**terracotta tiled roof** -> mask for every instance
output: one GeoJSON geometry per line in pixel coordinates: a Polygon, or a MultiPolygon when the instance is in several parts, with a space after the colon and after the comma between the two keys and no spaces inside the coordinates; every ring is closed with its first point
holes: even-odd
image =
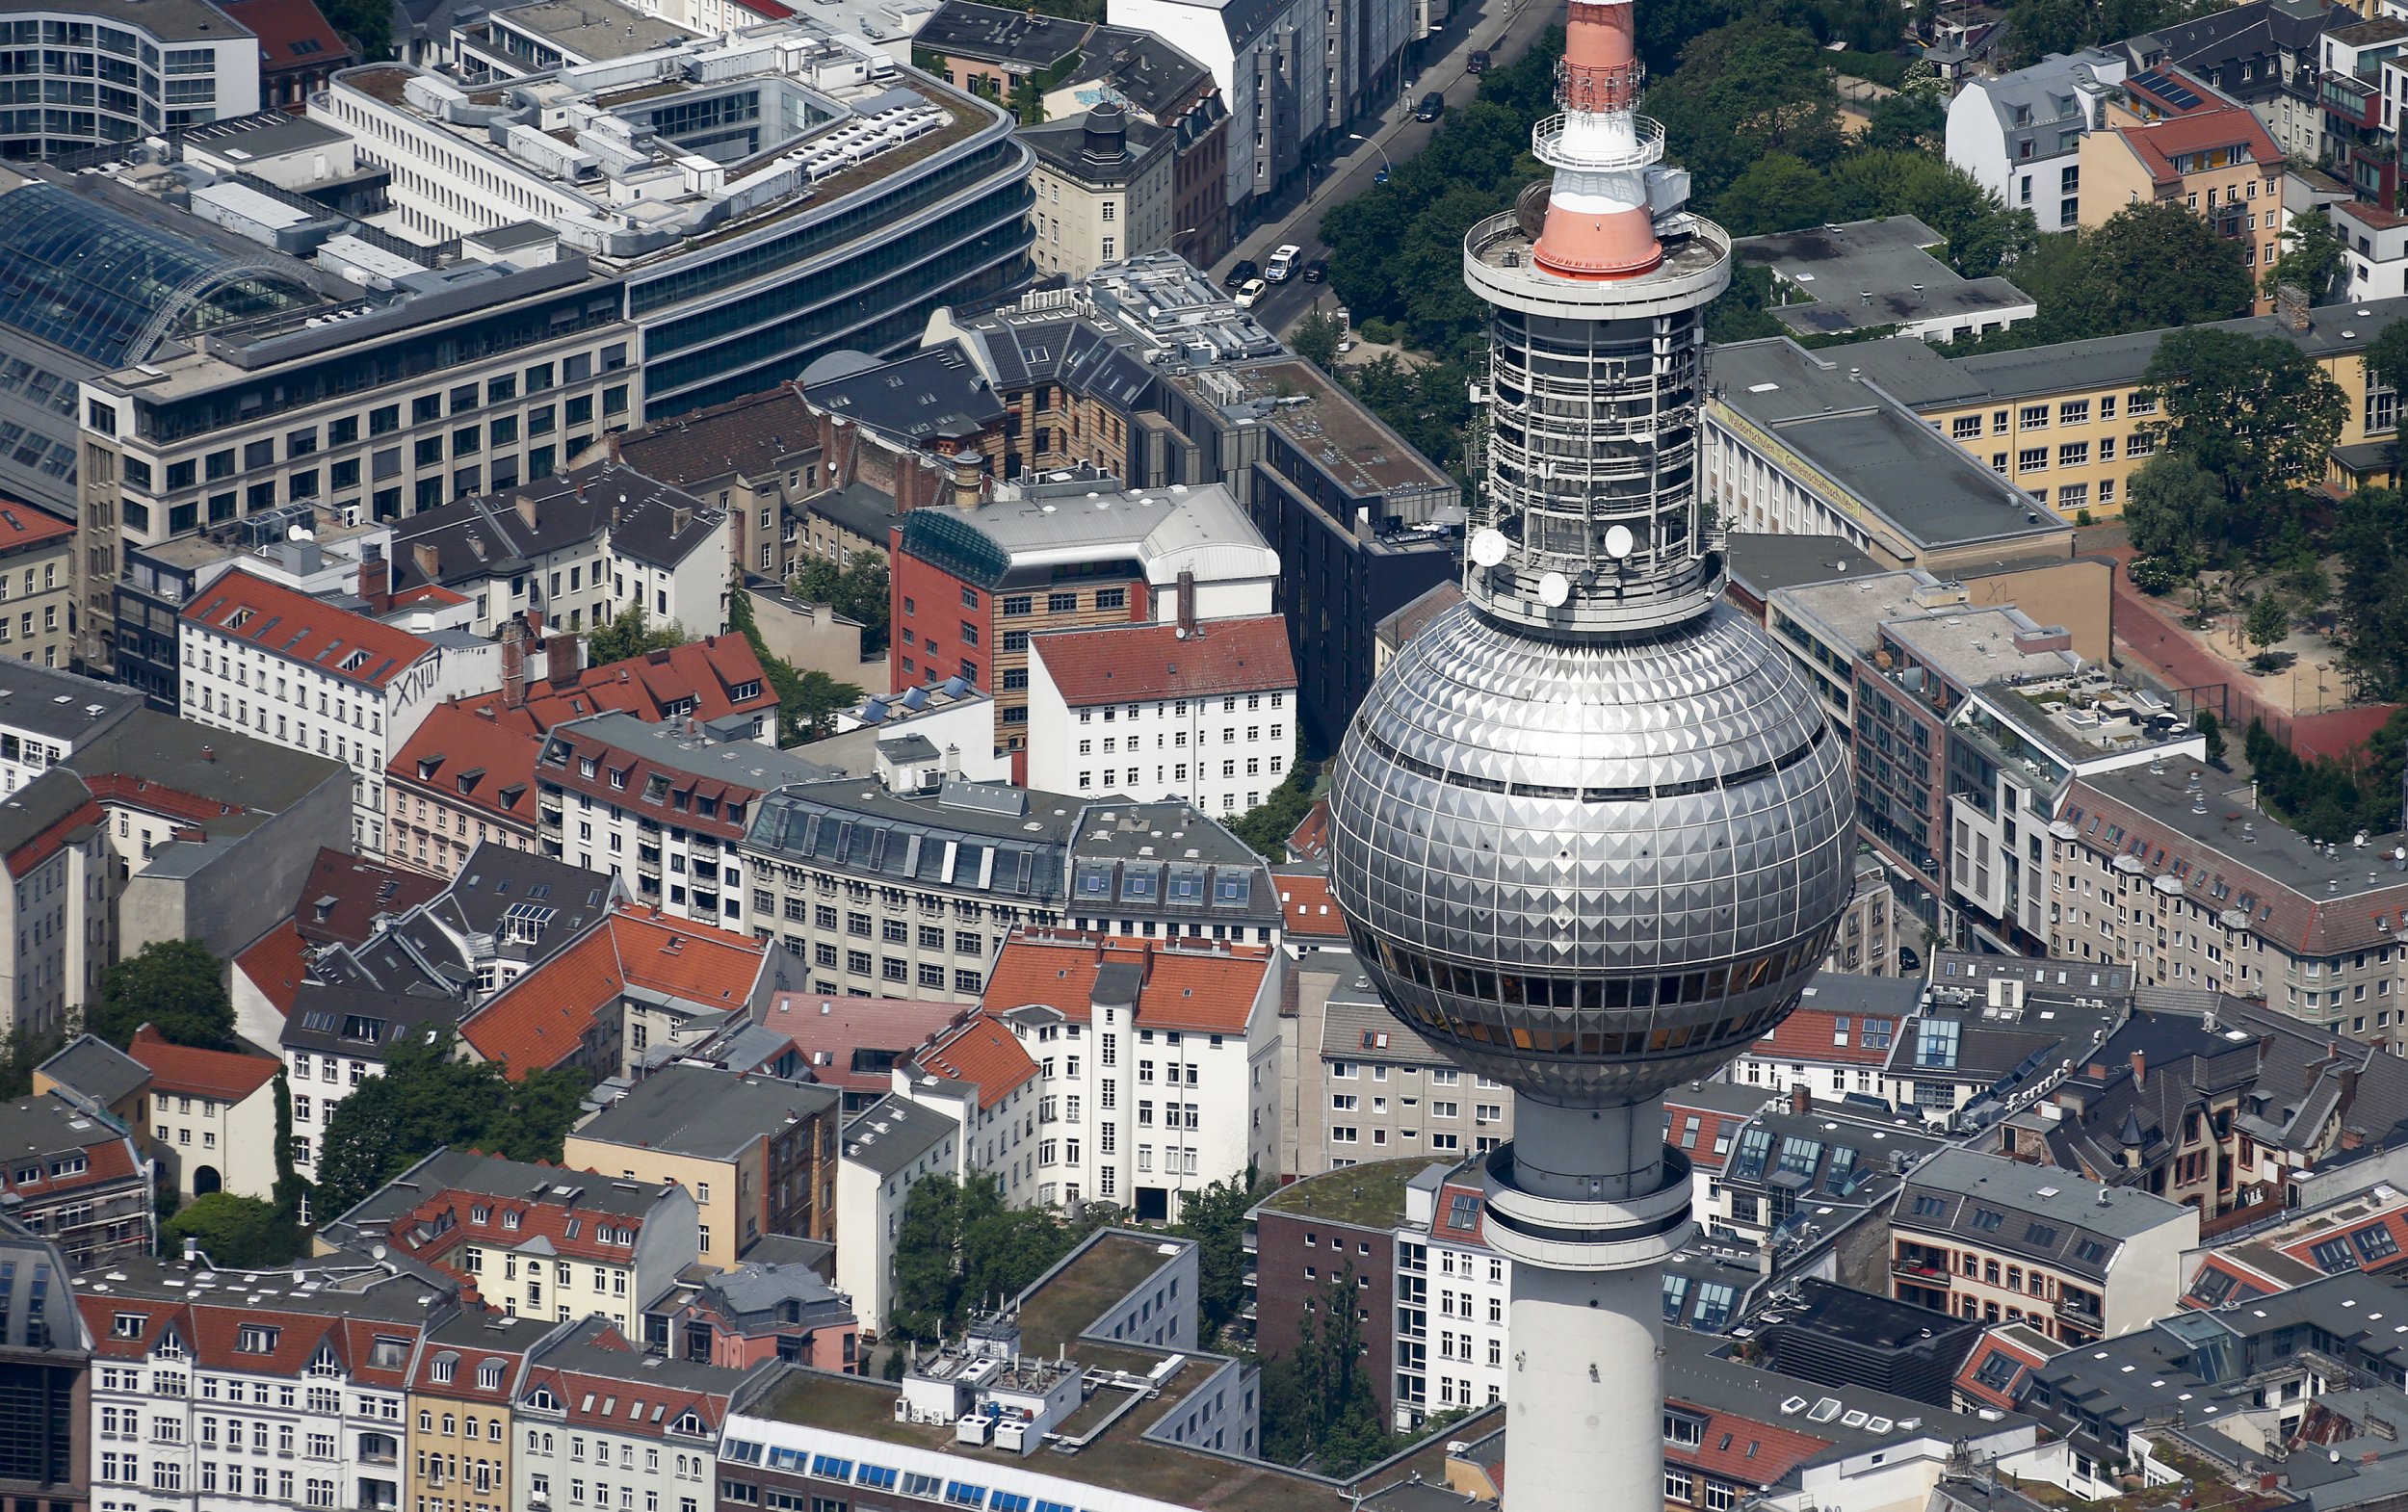
{"type": "Polygon", "coordinates": [[[2017,1337],[2023,1325],[2002,1325],[1983,1334],[1962,1363],[1953,1382],[1956,1391],[1967,1398],[2002,1410],[2015,1410],[2030,1371],[2045,1365],[2049,1356],[2017,1337]],[[1989,1386],[1977,1377],[1993,1357],[2002,1355],[2015,1362],[2013,1373],[2008,1375],[2002,1388],[1989,1386]]]}
{"type": "Polygon", "coordinates": [[[1326,796],[1316,799],[1285,841],[1285,847],[1292,860],[1319,862],[1326,859],[1329,846],[1329,811],[1326,796]]]}
{"type": "Polygon", "coordinates": [[[235,965],[280,1015],[289,1016],[307,970],[306,944],[293,921],[288,920],[275,927],[236,957],[235,965]]]}
{"type": "MultiPolygon", "coordinates": [[[[545,679],[531,680],[521,713],[537,733],[563,722],[605,713],[627,713],[653,723],[667,719],[673,709],[705,722],[731,715],[773,709],[778,701],[746,637],[735,633],[705,638],[662,651],[581,670],[556,683],[545,679]]],[[[506,709],[501,691],[459,701],[472,707],[506,709]]],[[[530,673],[543,669],[542,653],[531,648],[530,673]]]]}
{"type": "Polygon", "coordinates": [[[1347,937],[1345,925],[1331,896],[1328,879],[1324,876],[1304,874],[1278,874],[1276,878],[1286,915],[1285,931],[1291,936],[1343,939],[1347,937]]]}
{"type": "Polygon", "coordinates": [[[2247,170],[2263,174],[2280,169],[2284,156],[2252,112],[2236,105],[2228,110],[2200,112],[2143,126],[2116,127],[2113,133],[2126,143],[2159,183],[2174,183],[2181,179],[2173,160],[2181,155],[2239,143],[2247,146],[2253,163],[2247,170]]]}
{"type": "Polygon", "coordinates": [[[537,826],[537,795],[533,770],[543,741],[519,710],[505,717],[484,705],[450,702],[433,707],[387,767],[387,778],[407,788],[421,790],[457,808],[469,808],[531,837],[537,826]]]}
{"type": "Polygon", "coordinates": [[[341,1340],[343,1351],[353,1379],[361,1384],[400,1388],[407,1385],[407,1353],[401,1369],[383,1369],[373,1365],[378,1338],[406,1339],[414,1343],[420,1332],[419,1324],[399,1321],[347,1317],[342,1320],[341,1340]]]}
{"type": "Polygon", "coordinates": [[[817,423],[793,384],[779,386],[609,437],[612,456],[641,472],[684,488],[694,488],[734,474],[759,480],[774,470],[782,459],[819,447],[817,423]]]}
{"type": "Polygon", "coordinates": [[[297,899],[293,923],[300,936],[312,945],[334,944],[362,945],[375,934],[378,915],[398,915],[441,894],[443,879],[328,847],[321,847],[297,899]]]}
{"type": "Polygon", "coordinates": [[[884,1091],[892,1082],[882,1056],[870,1070],[854,1068],[856,1050],[903,1055],[967,1015],[960,1004],[889,999],[867,999],[782,991],[773,997],[761,1020],[763,1027],[787,1038],[800,1055],[803,1074],[824,1084],[857,1092],[884,1091]]]}
{"type": "Polygon", "coordinates": [[[223,0],[222,7],[228,14],[259,39],[262,74],[325,65],[349,56],[349,52],[312,0],[223,0]]]}
{"type": "Polygon", "coordinates": [[[1446,1238],[1471,1244],[1482,1243],[1485,1201],[1482,1189],[1477,1183],[1450,1182],[1443,1184],[1437,1197],[1429,1230],[1433,1238],[1446,1238]],[[1469,1223],[1456,1222],[1457,1216],[1467,1212],[1472,1216],[1469,1223]],[[1458,1198],[1472,1198],[1469,1204],[1459,1203],[1458,1198]]]}
{"type": "MultiPolygon", "coordinates": [[[[1781,1023],[1771,1032],[1752,1044],[1746,1054],[1827,1065],[1885,1066],[1890,1058],[1891,1045],[1866,1046],[1862,1015],[1801,1007],[1781,1023]],[[1848,1020],[1848,1030],[1843,1034],[1837,1026],[1842,1019],[1848,1020]]],[[[1881,1020],[1891,1025],[1889,1039],[1894,1042],[1898,1028],[1896,1019],[1881,1020]]]]}
{"type": "Polygon", "coordinates": [[[728,1409],[728,1393],[703,1392],[668,1387],[633,1375],[608,1375],[537,1366],[529,1373],[527,1393],[544,1387],[563,1404],[563,1417],[570,1426],[603,1430],[621,1435],[662,1438],[690,1412],[701,1421],[702,1435],[686,1437],[686,1443],[714,1440],[728,1409]]]}
{"type": "Polygon", "coordinates": [[[1193,697],[1295,690],[1298,683],[1283,615],[1202,621],[1183,638],[1175,622],[1142,623],[1052,632],[1032,638],[1032,653],[1041,657],[1056,687],[1071,708],[1144,699],[1193,697]]]}
{"type": "Polygon", "coordinates": [[[198,629],[245,642],[272,656],[370,688],[382,689],[432,650],[431,643],[412,634],[329,605],[236,568],[198,592],[182,613],[188,635],[198,629]]]}
{"type": "Polygon", "coordinates": [[[0,554],[71,537],[75,528],[72,523],[34,507],[0,496],[0,554]]]}
{"type": "Polygon", "coordinates": [[[194,1304],[186,1310],[191,1331],[185,1342],[197,1367],[257,1374],[297,1376],[330,1336],[340,1341],[339,1318],[307,1314],[263,1313],[248,1305],[241,1308],[194,1304]],[[273,1328],[273,1347],[262,1353],[238,1348],[242,1328],[247,1326],[273,1328]]]}
{"type": "Polygon", "coordinates": [[[1830,1447],[1834,1442],[1778,1425],[1759,1422],[1731,1413],[1714,1411],[1667,1396],[1665,1404],[1707,1419],[1702,1442],[1694,1447],[1667,1448],[1666,1463],[1683,1465],[1734,1485],[1759,1489],[1774,1485],[1798,1465],[1830,1447]]]}
{"type": "Polygon", "coordinates": [[[74,1296],[92,1340],[92,1352],[95,1359],[145,1360],[170,1326],[176,1329],[179,1340],[188,1340],[192,1332],[186,1319],[187,1304],[176,1301],[78,1291],[74,1296]],[[144,1320],[138,1339],[118,1337],[115,1316],[119,1314],[140,1315],[144,1320]]]}
{"type": "Polygon", "coordinates": [[[923,1068],[955,1081],[974,1083],[979,1087],[981,1109],[990,1109],[1017,1088],[1035,1079],[1038,1067],[1008,1028],[982,1012],[955,1029],[942,1032],[912,1057],[923,1068]]]}
{"type": "Polygon", "coordinates": [[[256,1092],[275,1077],[282,1063],[275,1057],[174,1045],[146,1024],[139,1028],[128,1047],[128,1056],[151,1071],[154,1090],[203,1096],[237,1104],[256,1092]]]}
{"type": "Polygon", "coordinates": [[[74,842],[79,833],[102,822],[105,815],[97,802],[87,796],[83,801],[8,852],[5,858],[6,868],[12,877],[24,877],[74,842]]]}
{"type": "Polygon", "coordinates": [[[1031,1005],[1049,1006],[1074,1022],[1087,1022],[1096,976],[1105,964],[1125,963],[1138,967],[1142,978],[1135,1017],[1139,1027],[1224,1033],[1244,1033],[1266,974],[1273,969],[1268,946],[1172,943],[1060,931],[1015,930],[998,953],[982,1004],[994,1013],[1031,1005]]]}
{"type": "Polygon", "coordinates": [[[445,1188],[431,1195],[394,1218],[387,1230],[388,1241],[421,1262],[441,1265],[470,1287],[478,1280],[451,1264],[448,1257],[464,1244],[489,1245],[499,1249],[519,1250],[540,1238],[562,1258],[632,1266],[644,1220],[643,1216],[573,1208],[562,1201],[536,1201],[445,1188]]]}
{"type": "Polygon", "coordinates": [[[764,948],[751,940],[698,925],[624,908],[597,923],[586,935],[504,989],[461,1023],[461,1034],[484,1058],[502,1062],[513,1080],[531,1070],[557,1067],[576,1055],[602,1015],[630,986],[659,992],[704,1006],[731,1010],[744,1006],[763,967],[764,948]]]}
{"type": "Polygon", "coordinates": [[[1707,1172],[1719,1172],[1727,1162],[1729,1146],[1740,1129],[1749,1121],[1750,1115],[1681,1103],[1677,1087],[1665,1097],[1667,1142],[1678,1145],[1689,1159],[1694,1168],[1707,1172]],[[1688,1119],[1695,1117],[1699,1126],[1692,1140],[1687,1128],[1688,1119]]]}

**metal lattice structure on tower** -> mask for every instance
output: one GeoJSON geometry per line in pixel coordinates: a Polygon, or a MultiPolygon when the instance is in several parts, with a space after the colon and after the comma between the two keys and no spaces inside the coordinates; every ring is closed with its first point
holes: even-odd
{"type": "Polygon", "coordinates": [[[1470,543],[1466,598],[1401,649],[1364,701],[1341,749],[1330,791],[1332,886],[1362,961],[1391,1009],[1461,1064],[1515,1089],[1517,1138],[1486,1162],[1488,1241],[1513,1260],[1507,1512],[1658,1512],[1661,1493],[1661,1264],[1690,1237],[1690,1170],[1663,1141],[1662,1092],[1714,1071],[1793,1011],[1847,899],[1853,803],[1845,743],[1783,651],[1719,597],[1723,576],[1696,487],[1705,307],[1729,282],[1729,239],[1687,208],[1687,174],[1662,165],[1662,129],[1634,112],[1640,81],[1628,4],[1572,3],[1556,116],[1534,128],[1532,148],[1556,175],[1466,237],[1466,280],[1492,307],[1483,517],[1470,543]]]}

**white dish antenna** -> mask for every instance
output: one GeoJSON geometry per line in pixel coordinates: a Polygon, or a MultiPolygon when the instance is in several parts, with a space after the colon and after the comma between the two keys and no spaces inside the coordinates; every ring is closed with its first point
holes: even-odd
{"type": "Polygon", "coordinates": [[[1563,574],[1552,571],[1543,575],[1538,586],[1538,593],[1542,602],[1549,608],[1559,608],[1567,602],[1571,591],[1571,581],[1563,574]]]}
{"type": "Polygon", "coordinates": [[[1469,545],[1470,554],[1477,564],[1484,568],[1495,567],[1505,560],[1508,553],[1508,542],[1502,533],[1492,528],[1483,528],[1475,534],[1469,545]]]}
{"type": "Polygon", "coordinates": [[[1635,536],[1627,526],[1616,524],[1609,528],[1606,538],[1606,549],[1609,555],[1617,560],[1625,560],[1632,554],[1636,544],[1635,536]]]}

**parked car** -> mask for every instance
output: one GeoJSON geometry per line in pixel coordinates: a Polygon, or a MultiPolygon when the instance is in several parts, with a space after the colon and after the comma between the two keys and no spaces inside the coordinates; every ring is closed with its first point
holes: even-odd
{"type": "Polygon", "coordinates": [[[1491,54],[1486,50],[1477,50],[1471,56],[1467,65],[1467,72],[1476,75],[1483,74],[1490,67],[1491,54]]]}
{"type": "Polygon", "coordinates": [[[1388,183],[1390,178],[1390,168],[1384,164],[1374,172],[1374,185],[1384,185],[1388,183]]]}
{"type": "Polygon", "coordinates": [[[1304,264],[1301,274],[1302,280],[1309,283],[1320,283],[1325,281],[1327,276],[1327,262],[1325,258],[1315,258],[1304,264]]]}
{"type": "Polygon", "coordinates": [[[1249,280],[1238,290],[1235,302],[1239,309],[1250,309],[1268,292],[1269,284],[1264,278],[1256,277],[1249,280]]]}
{"type": "Polygon", "coordinates": [[[1919,954],[1914,949],[1901,946],[1897,951],[1899,969],[1911,974],[1922,970],[1922,960],[1919,954]]]}
{"type": "Polygon", "coordinates": [[[1222,281],[1225,290],[1236,291],[1247,282],[1258,278],[1261,271],[1257,263],[1250,259],[1240,259],[1229,271],[1222,281]]]}
{"type": "Polygon", "coordinates": [[[1277,283],[1286,281],[1296,271],[1302,252],[1301,247],[1296,244],[1286,244],[1274,248],[1263,275],[1269,282],[1277,283]]]}
{"type": "Polygon", "coordinates": [[[1425,122],[1435,122],[1442,117],[1446,108],[1443,94],[1437,91],[1430,91],[1423,96],[1415,112],[1415,119],[1425,122]]]}

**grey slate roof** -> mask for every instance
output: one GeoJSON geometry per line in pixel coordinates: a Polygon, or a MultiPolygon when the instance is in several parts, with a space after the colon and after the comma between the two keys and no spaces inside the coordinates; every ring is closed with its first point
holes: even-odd
{"type": "Polygon", "coordinates": [[[2135,1188],[2104,1186],[2070,1172],[1959,1149],[1941,1151],[1911,1175],[1892,1214],[1892,1227],[1898,1232],[1954,1237],[1987,1249],[2015,1254],[2078,1274],[2103,1279],[2121,1243],[2179,1220],[2188,1210],[2135,1188]]]}
{"type": "Polygon", "coordinates": [[[871,778],[847,778],[790,786],[761,798],[744,848],[750,853],[906,886],[915,882],[991,893],[1051,907],[1065,896],[1067,846],[1084,801],[1061,795],[952,780],[935,795],[897,795],[871,778]]]}
{"type": "Polygon", "coordinates": [[[707,1159],[730,1159],[756,1140],[779,1132],[788,1122],[819,1115],[836,1105],[839,1093],[825,1086],[738,1074],[692,1064],[672,1063],[653,1072],[575,1130],[579,1137],[707,1159]]]}
{"type": "Polygon", "coordinates": [[[150,1071],[118,1049],[90,1033],[81,1034],[36,1068],[37,1072],[71,1088],[105,1108],[149,1082],[150,1071]]]}
{"type": "Polygon", "coordinates": [[[25,787],[0,799],[0,858],[42,833],[45,829],[67,819],[92,797],[88,786],[73,771],[62,767],[51,769],[25,787]]]}
{"type": "Polygon", "coordinates": [[[329,781],[350,782],[349,770],[342,764],[226,730],[207,728],[145,707],[138,710],[78,749],[65,765],[90,777],[115,773],[145,779],[175,791],[246,811],[205,821],[212,834],[244,832],[283,812],[329,781]]]}
{"type": "Polygon", "coordinates": [[[843,1157],[885,1177],[904,1171],[947,1139],[959,1134],[958,1121],[892,1093],[870,1105],[846,1127],[842,1142],[843,1157]]]}
{"type": "Polygon", "coordinates": [[[106,683],[21,660],[0,660],[0,723],[72,745],[115,724],[144,705],[144,697],[121,685],[106,683]]]}
{"type": "Polygon", "coordinates": [[[1007,412],[979,371],[955,346],[948,342],[890,362],[875,363],[857,354],[834,353],[814,363],[803,375],[800,389],[808,404],[912,446],[947,437],[973,435],[1005,420],[1007,412]]]}
{"type": "Polygon", "coordinates": [[[562,1188],[575,1189],[578,1210],[641,1219],[668,1188],[659,1184],[620,1180],[557,1166],[517,1161],[448,1146],[425,1158],[323,1228],[321,1237],[340,1247],[382,1236],[389,1224],[427,1198],[448,1190],[522,1200],[558,1200],[562,1188]]]}

